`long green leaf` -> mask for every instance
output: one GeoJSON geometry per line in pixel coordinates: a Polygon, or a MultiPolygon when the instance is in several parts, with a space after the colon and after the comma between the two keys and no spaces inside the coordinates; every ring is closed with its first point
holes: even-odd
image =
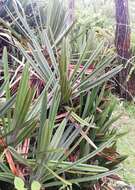
{"type": "MultiPolygon", "coordinates": [[[[92,176],[79,178],[68,180],[69,182],[74,184],[79,183],[87,182],[97,180],[107,176],[109,176],[116,173],[117,172],[121,170],[121,168],[118,168],[111,171],[107,172],[105,172],[105,173],[92,176]]],[[[44,186],[44,187],[48,187],[59,186],[63,184],[64,183],[60,182],[56,181],[58,182],[46,183],[44,186]]]]}

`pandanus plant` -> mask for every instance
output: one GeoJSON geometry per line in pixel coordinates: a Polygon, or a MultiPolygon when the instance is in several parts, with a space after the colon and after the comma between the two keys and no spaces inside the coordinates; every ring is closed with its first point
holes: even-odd
{"type": "Polygon", "coordinates": [[[18,90],[17,95],[10,97],[9,77],[7,67],[7,52],[4,50],[3,60],[4,64],[5,82],[1,88],[1,92],[6,91],[6,101],[0,109],[1,127],[1,139],[0,143],[1,147],[1,157],[2,161],[0,164],[1,171],[0,176],[1,181],[9,182],[12,184],[15,176],[21,177],[24,181],[27,189],[33,181],[38,181],[44,187],[61,186],[71,188],[73,184],[94,180],[96,180],[105,176],[110,175],[118,169],[111,171],[107,168],[91,164],[87,164],[87,161],[101,152],[115,141],[114,136],[108,141],[98,147],[96,147],[94,151],[90,151],[88,154],[73,162],[68,161],[68,157],[76,148],[80,142],[84,139],[92,146],[95,146],[87,135],[87,133],[90,129],[94,129],[93,121],[91,117],[87,117],[87,120],[82,119],[70,109],[64,117],[63,119],[59,114],[61,95],[59,83],[55,88],[51,97],[47,90],[47,84],[42,94],[41,104],[38,103],[38,107],[39,113],[34,111],[32,103],[34,95],[33,87],[30,86],[29,81],[29,67],[26,63],[18,90]]]}

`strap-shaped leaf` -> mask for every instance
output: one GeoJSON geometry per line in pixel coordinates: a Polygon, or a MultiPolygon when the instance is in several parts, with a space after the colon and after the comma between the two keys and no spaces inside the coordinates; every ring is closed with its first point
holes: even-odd
{"type": "Polygon", "coordinates": [[[7,83],[7,81],[3,81],[5,82],[0,86],[0,96],[2,94],[4,90],[7,83]]]}
{"type": "Polygon", "coordinates": [[[13,184],[14,176],[12,173],[8,172],[0,172],[0,181],[8,182],[9,183],[13,184]]]}
{"type": "Polygon", "coordinates": [[[22,157],[14,148],[9,146],[8,149],[14,158],[21,164],[23,164],[29,167],[31,167],[29,163],[28,164],[28,160],[22,157]]]}
{"type": "Polygon", "coordinates": [[[60,89],[60,87],[58,86],[53,95],[53,99],[51,105],[49,113],[49,119],[48,117],[49,121],[48,119],[49,125],[49,127],[52,129],[54,126],[54,122],[56,118],[56,116],[59,106],[61,98],[60,89]]]}
{"type": "Polygon", "coordinates": [[[77,91],[79,92],[74,93],[74,97],[73,95],[74,98],[80,95],[81,93],[86,92],[95,87],[110,79],[111,78],[119,72],[121,71],[122,67],[121,65],[120,65],[104,74],[98,78],[92,81],[90,80],[88,80],[86,84],[83,85],[83,83],[80,85],[81,89],[77,91]]]}
{"type": "MultiPolygon", "coordinates": [[[[9,74],[8,61],[8,56],[7,49],[8,48],[4,47],[2,59],[3,64],[4,68],[4,80],[7,81],[6,88],[5,86],[6,96],[6,97],[7,102],[10,98],[11,97],[10,92],[10,87],[9,82],[10,78],[9,74]]],[[[11,110],[10,107],[7,111],[8,125],[8,130],[10,130],[11,124],[11,110]]]]}
{"type": "MultiPolygon", "coordinates": [[[[48,144],[46,144],[47,141],[46,140],[50,141],[49,140],[49,136],[46,135],[49,135],[49,128],[47,122],[48,124],[47,117],[47,92],[45,91],[42,102],[40,117],[40,123],[38,135],[37,153],[38,155],[41,151],[44,155],[44,151],[46,150],[46,147],[48,147],[48,144]]],[[[37,157],[41,157],[39,156],[37,155],[37,157]]]]}
{"type": "MultiPolygon", "coordinates": [[[[67,123],[67,119],[64,119],[58,127],[54,135],[53,136],[52,141],[51,139],[50,147],[54,148],[54,149],[58,148],[56,149],[60,148],[62,148],[58,146],[63,136],[64,131],[67,123]]],[[[54,159],[53,158],[54,155],[55,157],[56,153],[51,153],[48,158],[50,160],[54,159]]]]}
{"type": "Polygon", "coordinates": [[[28,84],[29,78],[29,67],[27,63],[26,65],[23,72],[22,78],[20,82],[17,94],[15,109],[15,113],[14,120],[16,120],[20,115],[21,110],[23,106],[24,102],[26,98],[26,96],[28,92],[29,88],[28,84]]]}
{"type": "MultiPolygon", "coordinates": [[[[75,166],[73,166],[71,170],[84,171],[90,172],[93,173],[99,173],[106,172],[110,169],[108,169],[104,167],[94,165],[84,164],[79,164],[75,166]]],[[[66,161],[61,162],[52,160],[48,162],[49,167],[54,167],[52,166],[57,164],[58,168],[64,168],[68,166],[72,165],[72,162],[64,162],[66,161]]]]}
{"type": "MultiPolygon", "coordinates": [[[[104,44],[103,40],[98,46],[94,52],[92,54],[84,66],[82,70],[78,75],[77,73],[77,77],[75,74],[80,66],[81,64],[82,58],[80,59],[76,66],[75,70],[73,74],[73,76],[76,76],[72,78],[75,78],[71,80],[73,80],[73,84],[79,77],[80,79],[82,75],[86,73],[85,72],[88,68],[93,62],[99,54],[103,48],[104,44]]],[[[84,51],[86,50],[85,48],[84,51]]]]}
{"type": "Polygon", "coordinates": [[[68,39],[66,38],[64,38],[62,44],[62,50],[60,58],[59,66],[60,78],[60,85],[61,89],[62,99],[64,103],[68,102],[70,99],[70,98],[72,91],[69,80],[68,79],[68,66],[70,59],[69,50],[69,46],[68,39]]]}
{"type": "Polygon", "coordinates": [[[16,98],[16,94],[14,95],[7,101],[5,103],[0,109],[0,117],[7,113],[10,108],[12,107],[15,102],[16,98]]]}
{"type": "MultiPolygon", "coordinates": [[[[20,107],[17,114],[16,115],[17,110],[15,108],[15,114],[16,114],[13,121],[13,128],[17,130],[22,127],[24,123],[30,107],[34,92],[34,91],[33,89],[29,89],[26,95],[24,95],[25,97],[25,99],[24,99],[22,107],[20,105],[20,107]]],[[[16,106],[19,106],[20,102],[19,104],[16,106]]]]}
{"type": "MultiPolygon", "coordinates": [[[[105,173],[91,176],[83,177],[69,180],[67,181],[73,184],[87,182],[97,180],[107,176],[109,176],[116,173],[122,169],[123,168],[117,168],[111,171],[105,172],[105,173]]],[[[47,183],[43,186],[47,188],[48,187],[58,186],[63,185],[63,183],[58,181],[50,183],[47,183]]]]}

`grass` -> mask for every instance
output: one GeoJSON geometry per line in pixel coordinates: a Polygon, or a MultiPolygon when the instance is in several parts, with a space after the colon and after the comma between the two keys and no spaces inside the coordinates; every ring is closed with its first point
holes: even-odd
{"type": "Polygon", "coordinates": [[[115,114],[122,112],[122,117],[114,124],[117,125],[119,127],[119,131],[122,132],[127,132],[127,134],[122,137],[118,140],[118,150],[120,154],[128,155],[128,158],[123,162],[122,167],[123,165],[123,169],[120,173],[122,176],[125,182],[132,184],[135,184],[135,104],[131,103],[119,103],[115,114]]]}

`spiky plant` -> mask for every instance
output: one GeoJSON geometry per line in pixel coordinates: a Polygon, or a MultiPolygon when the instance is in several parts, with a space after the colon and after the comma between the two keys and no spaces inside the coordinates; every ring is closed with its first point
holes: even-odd
{"type": "Polygon", "coordinates": [[[0,109],[1,127],[1,139],[0,143],[1,147],[1,157],[2,161],[0,165],[1,170],[0,175],[0,180],[12,183],[15,176],[22,178],[25,182],[27,188],[33,181],[37,181],[41,183],[43,187],[62,186],[65,188],[71,188],[73,184],[94,180],[111,174],[116,170],[110,171],[106,168],[94,165],[86,164],[89,159],[93,157],[112,144],[114,140],[114,137],[86,155],[77,160],[73,163],[68,161],[68,157],[75,149],[82,140],[83,139],[92,143],[87,135],[83,130],[89,131],[92,128],[94,128],[93,122],[90,118],[86,120],[82,119],[71,110],[68,111],[63,120],[59,113],[61,96],[59,84],[56,88],[51,99],[45,88],[43,94],[41,105],[39,103],[38,105],[40,113],[35,114],[35,110],[32,109],[31,104],[33,95],[33,90],[29,83],[29,68],[26,64],[23,74],[16,96],[10,97],[9,78],[7,63],[7,53],[5,48],[3,56],[5,78],[5,82],[1,88],[1,91],[5,89],[6,95],[6,101],[0,109]]]}

